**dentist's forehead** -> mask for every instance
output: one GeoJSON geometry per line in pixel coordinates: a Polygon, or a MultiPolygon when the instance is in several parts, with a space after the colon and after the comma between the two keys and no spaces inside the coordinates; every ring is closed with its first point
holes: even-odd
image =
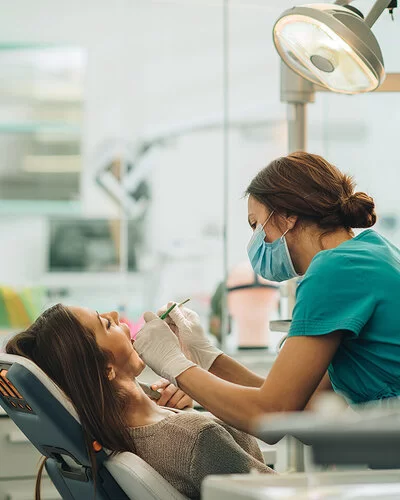
{"type": "Polygon", "coordinates": [[[250,195],[248,198],[248,217],[252,216],[255,217],[260,214],[265,215],[269,213],[269,211],[265,205],[261,203],[253,197],[250,195]]]}

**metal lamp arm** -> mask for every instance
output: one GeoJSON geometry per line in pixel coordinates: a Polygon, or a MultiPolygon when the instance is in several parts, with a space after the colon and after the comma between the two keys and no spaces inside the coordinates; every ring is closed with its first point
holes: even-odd
{"type": "Polygon", "coordinates": [[[374,26],[373,25],[382,13],[389,5],[391,2],[391,0],[377,0],[372,7],[365,19],[366,24],[370,27],[374,26]]]}
{"type": "MultiPolygon", "coordinates": [[[[391,4],[391,0],[376,0],[370,11],[365,19],[365,23],[370,27],[374,26],[373,25],[380,16],[385,9],[391,4]]],[[[337,0],[333,3],[337,5],[344,6],[348,5],[354,0],[337,0]]]]}

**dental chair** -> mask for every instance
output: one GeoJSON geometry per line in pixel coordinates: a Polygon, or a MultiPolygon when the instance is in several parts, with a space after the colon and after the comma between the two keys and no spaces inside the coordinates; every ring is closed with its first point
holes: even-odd
{"type": "Polygon", "coordinates": [[[133,453],[125,452],[113,457],[97,443],[93,444],[96,454],[97,471],[96,480],[96,495],[94,495],[94,484],[92,467],[86,448],[83,431],[74,407],[61,390],[39,367],[29,360],[19,356],[5,354],[0,352],[0,404],[8,415],[42,455],[47,456],[46,471],[63,499],[72,500],[92,499],[101,500],[182,500],[186,499],[149,465],[133,453]]]}

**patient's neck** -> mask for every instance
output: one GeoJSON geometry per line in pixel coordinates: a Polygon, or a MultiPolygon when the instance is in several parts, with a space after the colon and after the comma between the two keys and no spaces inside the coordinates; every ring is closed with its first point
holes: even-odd
{"type": "Polygon", "coordinates": [[[156,423],[171,415],[170,411],[160,407],[146,395],[135,378],[129,376],[129,373],[124,376],[120,375],[117,382],[119,387],[127,394],[125,417],[129,427],[138,427],[156,423]]]}

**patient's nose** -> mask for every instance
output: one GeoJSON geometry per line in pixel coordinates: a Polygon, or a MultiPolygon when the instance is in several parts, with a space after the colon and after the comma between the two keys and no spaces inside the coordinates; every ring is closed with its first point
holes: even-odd
{"type": "Polygon", "coordinates": [[[115,322],[115,323],[119,323],[119,313],[116,311],[112,311],[109,313],[112,318],[115,322]]]}

